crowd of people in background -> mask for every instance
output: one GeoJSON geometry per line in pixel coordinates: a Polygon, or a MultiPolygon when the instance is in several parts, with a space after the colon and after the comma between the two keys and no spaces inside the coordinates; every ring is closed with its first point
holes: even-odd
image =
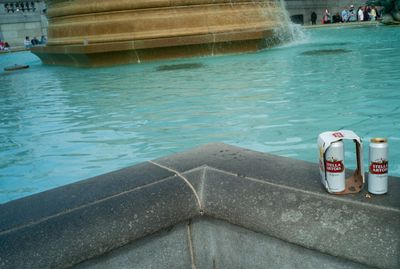
{"type": "Polygon", "coordinates": [[[25,48],[28,49],[35,46],[41,45],[45,45],[47,41],[46,37],[43,34],[40,39],[40,40],[35,37],[34,36],[31,40],[29,36],[27,36],[25,37],[24,44],[25,48]]]}
{"type": "MultiPolygon", "coordinates": [[[[323,24],[340,23],[363,21],[374,21],[380,19],[380,14],[375,6],[361,6],[356,10],[353,5],[350,5],[349,10],[346,6],[341,12],[337,12],[332,16],[330,12],[326,9],[324,15],[323,13],[322,22],[323,24]]],[[[311,17],[311,21],[314,26],[317,20],[317,14],[314,12],[312,12],[311,17]]]]}
{"type": "MultiPolygon", "coordinates": [[[[25,49],[29,49],[35,46],[44,45],[47,43],[47,39],[43,34],[40,39],[33,37],[31,40],[29,36],[26,36],[23,43],[25,48],[25,49]]],[[[11,49],[11,47],[8,42],[5,41],[0,39],[0,51],[10,51],[11,49]]]]}

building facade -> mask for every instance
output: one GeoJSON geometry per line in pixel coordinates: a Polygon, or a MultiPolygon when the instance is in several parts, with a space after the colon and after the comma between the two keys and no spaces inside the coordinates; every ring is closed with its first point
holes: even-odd
{"type": "Polygon", "coordinates": [[[46,7],[44,1],[22,1],[0,0],[0,39],[8,42],[12,48],[24,47],[23,42],[26,36],[32,38],[36,36],[39,40],[42,35],[47,36],[47,20],[45,15],[46,11],[46,7]]]}

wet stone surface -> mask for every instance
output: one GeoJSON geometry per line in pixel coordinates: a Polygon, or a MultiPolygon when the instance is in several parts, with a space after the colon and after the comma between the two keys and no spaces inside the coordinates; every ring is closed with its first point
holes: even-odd
{"type": "Polygon", "coordinates": [[[368,196],[365,191],[356,195],[336,196],[328,194],[321,185],[319,179],[318,165],[252,151],[219,143],[215,143],[177,154],[15,201],[0,206],[0,268],[65,268],[79,264],[79,268],[107,268],[107,266],[125,268],[158,268],[156,264],[162,264],[164,268],[189,268],[193,266],[200,268],[259,268],[271,267],[298,268],[300,263],[304,268],[348,268],[400,268],[400,179],[391,177],[389,181],[389,194],[380,196],[368,196]]]}

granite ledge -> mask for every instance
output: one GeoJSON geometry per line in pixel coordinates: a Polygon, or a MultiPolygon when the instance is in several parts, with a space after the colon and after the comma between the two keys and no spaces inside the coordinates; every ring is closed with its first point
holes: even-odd
{"type": "Polygon", "coordinates": [[[267,268],[338,269],[370,269],[374,268],[314,251],[262,234],[219,220],[203,216],[189,220],[136,241],[96,258],[89,260],[77,265],[73,269],[103,269],[116,268],[120,269],[147,268],[166,268],[183,269],[194,268],[198,269],[221,268],[242,268],[263,269],[267,268]]]}
{"type": "Polygon", "coordinates": [[[114,172],[117,177],[105,175],[11,202],[0,206],[0,219],[8,219],[0,223],[0,268],[66,268],[105,253],[168,227],[204,214],[209,217],[218,219],[316,251],[368,266],[383,268],[400,268],[400,179],[391,177],[389,195],[374,196],[370,199],[365,198],[365,193],[340,197],[327,194],[320,185],[317,165],[247,150],[219,143],[215,143],[154,161],[114,172]],[[90,191],[89,200],[81,189],[84,185],[90,191]],[[77,195],[83,197],[79,203],[75,203],[77,195]],[[111,189],[114,182],[117,186],[111,189]],[[135,185],[139,180],[141,184],[135,185]]]}

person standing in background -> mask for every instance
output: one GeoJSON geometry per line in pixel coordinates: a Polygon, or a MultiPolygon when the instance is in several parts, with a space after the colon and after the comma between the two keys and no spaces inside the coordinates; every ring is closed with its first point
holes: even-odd
{"type": "Polygon", "coordinates": [[[26,36],[24,40],[24,45],[26,49],[30,49],[32,46],[31,42],[29,38],[29,36],[26,36]]]}
{"type": "Polygon", "coordinates": [[[314,10],[311,14],[311,19],[312,25],[316,25],[317,17],[317,15],[314,10]]]}
{"type": "Polygon", "coordinates": [[[340,23],[341,21],[342,20],[340,15],[338,11],[336,14],[332,16],[332,23],[340,23]]]}
{"type": "Polygon", "coordinates": [[[32,46],[36,46],[39,45],[40,42],[39,41],[35,36],[31,41],[32,46]]]}
{"type": "Polygon", "coordinates": [[[39,43],[39,44],[44,45],[47,43],[47,38],[43,35],[42,35],[40,40],[39,43]]]}
{"type": "Polygon", "coordinates": [[[330,24],[331,22],[331,16],[328,10],[329,9],[326,9],[322,20],[323,24],[330,24]]]}
{"type": "Polygon", "coordinates": [[[357,15],[354,9],[354,5],[351,5],[349,11],[349,20],[347,21],[352,22],[356,22],[357,20],[357,15]]]}
{"type": "Polygon", "coordinates": [[[349,12],[346,7],[345,7],[341,14],[342,20],[342,22],[348,22],[349,18],[349,12]]]}
{"type": "Polygon", "coordinates": [[[369,6],[365,6],[367,7],[364,7],[364,21],[369,21],[370,19],[370,15],[369,15],[371,11],[371,8],[369,6]]]}
{"type": "Polygon", "coordinates": [[[358,17],[358,21],[364,21],[364,10],[363,10],[364,8],[360,6],[358,9],[357,13],[358,17]]]}
{"type": "Polygon", "coordinates": [[[375,7],[376,6],[372,6],[371,8],[370,17],[371,21],[375,21],[377,17],[377,11],[375,7]]]}

